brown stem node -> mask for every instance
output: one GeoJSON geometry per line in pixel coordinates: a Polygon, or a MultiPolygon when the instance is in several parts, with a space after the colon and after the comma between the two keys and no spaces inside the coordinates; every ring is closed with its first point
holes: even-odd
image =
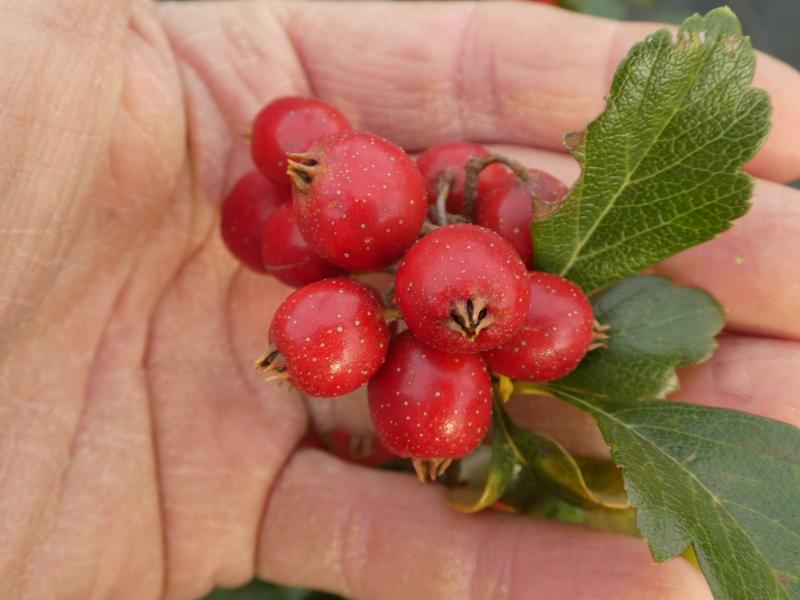
{"type": "Polygon", "coordinates": [[[487,167],[493,164],[498,163],[502,164],[510,169],[524,183],[531,181],[538,176],[529,170],[526,166],[519,161],[510,157],[498,154],[491,154],[483,157],[475,156],[469,159],[466,166],[466,171],[464,187],[464,215],[470,220],[474,220],[475,209],[477,200],[479,177],[481,172],[487,167]]]}

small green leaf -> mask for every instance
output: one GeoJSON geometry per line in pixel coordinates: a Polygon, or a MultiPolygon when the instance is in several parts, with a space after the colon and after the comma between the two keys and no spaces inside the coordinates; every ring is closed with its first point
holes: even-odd
{"type": "Polygon", "coordinates": [[[634,46],[616,72],[605,111],[579,136],[573,151],[583,171],[560,211],[545,221],[533,224],[538,269],[558,273],[592,290],[637,272],[684,249],[710,239],[730,226],[730,222],[747,212],[752,189],[752,178],[739,171],[766,139],[771,109],[767,94],[750,86],[756,61],[748,38],[743,36],[736,16],[726,7],[686,19],[676,36],[662,29],[634,46]]]}
{"type": "Polygon", "coordinates": [[[518,460],[539,483],[551,492],[571,502],[585,507],[600,506],[610,508],[626,508],[628,504],[623,488],[608,486],[598,489],[593,489],[589,487],[575,459],[556,441],[542,434],[536,433],[515,425],[504,410],[500,420],[507,440],[518,460]]]}
{"type": "Polygon", "coordinates": [[[628,506],[623,487],[609,482],[613,475],[606,473],[601,485],[597,490],[589,487],[577,462],[560,444],[548,437],[516,426],[505,409],[502,401],[496,392],[493,414],[493,438],[491,458],[485,482],[480,486],[473,485],[455,488],[448,493],[448,502],[456,509],[462,512],[477,512],[490,506],[503,496],[517,476],[526,476],[534,479],[538,485],[567,500],[582,506],[600,506],[610,508],[624,508],[628,506]]]}
{"type": "Polygon", "coordinates": [[[612,457],[622,468],[631,504],[637,508],[637,526],[659,562],[681,553],[691,544],[716,598],[742,600],[800,599],[800,428],[740,412],[659,400],[628,403],[597,397],[584,397],[559,390],[557,396],[594,416],[612,450],[612,457]]]}
{"type": "Polygon", "coordinates": [[[591,351],[574,372],[550,386],[572,388],[599,393],[617,400],[660,399],[679,387],[675,368],[701,362],[711,355],[716,346],[714,338],[724,326],[724,312],[718,303],[709,295],[700,289],[676,286],[666,278],[658,276],[637,276],[625,279],[594,295],[592,303],[597,320],[610,326],[607,348],[591,351]]]}
{"type": "MultiPolygon", "coordinates": [[[[498,410],[496,406],[493,415],[493,419],[491,456],[488,461],[485,478],[466,477],[469,485],[448,489],[447,500],[451,507],[461,512],[472,513],[483,510],[491,506],[502,497],[511,483],[518,465],[517,458],[504,433],[501,422],[503,409],[498,410]]],[[[482,470],[479,465],[472,465],[466,460],[462,462],[462,468],[471,466],[473,470],[482,470]]],[[[477,460],[486,459],[486,454],[482,454],[477,460]]],[[[476,458],[468,457],[474,462],[476,458]]]]}

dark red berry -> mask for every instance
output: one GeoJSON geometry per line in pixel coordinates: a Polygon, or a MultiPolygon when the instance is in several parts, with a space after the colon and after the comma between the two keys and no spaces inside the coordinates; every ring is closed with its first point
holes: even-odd
{"type": "Polygon", "coordinates": [[[419,474],[420,461],[430,461],[428,474],[432,480],[442,472],[450,460],[465,456],[473,451],[485,437],[491,421],[492,401],[491,381],[483,360],[479,354],[456,354],[438,351],[418,339],[407,329],[393,340],[384,364],[368,385],[368,397],[371,416],[379,438],[386,448],[400,457],[414,459],[419,474]]]}
{"type": "MultiPolygon", "coordinates": [[[[464,206],[464,190],[465,168],[467,161],[474,156],[486,156],[490,154],[489,150],[478,144],[466,142],[452,142],[435,145],[429,148],[417,158],[417,165],[424,178],[429,202],[434,203],[437,197],[439,182],[442,176],[450,176],[452,179],[446,205],[448,212],[452,214],[463,214],[464,206]]],[[[478,180],[478,188],[479,194],[484,192],[505,181],[509,173],[501,164],[494,164],[483,169],[478,180]]]]}
{"type": "Polygon", "coordinates": [[[302,235],[318,253],[331,262],[345,269],[365,271],[385,267],[398,260],[418,237],[428,211],[423,180],[415,164],[401,148],[373,134],[364,132],[343,132],[321,139],[305,153],[292,156],[289,169],[293,182],[295,217],[302,235]]]}
{"type": "Polygon", "coordinates": [[[274,212],[264,225],[261,243],[263,265],[267,272],[288,285],[299,287],[322,279],[334,277],[343,274],[343,270],[324,260],[305,241],[295,223],[292,203],[288,203],[274,212]]]}
{"type": "Polygon", "coordinates": [[[381,365],[387,351],[389,332],[382,313],[382,308],[371,290],[365,285],[352,280],[340,278],[323,280],[296,290],[281,304],[274,316],[269,333],[271,348],[257,364],[261,370],[278,372],[287,375],[295,387],[313,396],[336,397],[353,391],[368,381],[381,365]]]}
{"type": "Polygon", "coordinates": [[[277,208],[291,198],[287,191],[280,188],[257,172],[253,171],[241,177],[221,204],[221,225],[222,237],[232,254],[250,268],[259,272],[266,272],[262,264],[261,255],[261,235],[264,224],[277,208]]]}
{"type": "Polygon", "coordinates": [[[528,276],[530,291],[530,301],[525,322],[518,334],[501,347],[484,353],[485,358],[493,371],[517,379],[535,382],[545,382],[561,378],[574,370],[588,351],[593,340],[594,318],[592,307],[584,292],[576,284],[556,275],[542,272],[530,272],[528,276]]]}
{"type": "Polygon", "coordinates": [[[395,285],[395,300],[409,328],[423,341],[445,352],[476,352],[498,347],[512,337],[523,323],[528,305],[529,293],[525,267],[512,246],[494,231],[474,225],[459,224],[439,228],[421,239],[409,250],[398,268],[395,285]]]}
{"type": "Polygon", "coordinates": [[[476,223],[497,232],[513,245],[528,268],[533,268],[533,248],[531,230],[531,225],[534,215],[534,201],[538,207],[558,206],[568,191],[568,187],[552,175],[537,169],[530,169],[533,177],[525,183],[513,174],[509,174],[501,184],[479,191],[476,215],[476,223]]]}
{"type": "Polygon", "coordinates": [[[283,186],[289,186],[290,182],[286,174],[287,165],[286,158],[287,153],[305,151],[318,139],[335,132],[349,130],[351,126],[345,116],[333,107],[322,101],[314,98],[290,97],[283,97],[275,100],[264,107],[255,118],[252,129],[251,152],[254,163],[265,176],[283,186]]]}

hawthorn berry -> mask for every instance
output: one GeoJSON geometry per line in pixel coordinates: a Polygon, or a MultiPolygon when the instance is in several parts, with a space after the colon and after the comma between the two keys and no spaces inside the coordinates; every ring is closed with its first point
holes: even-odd
{"type": "Polygon", "coordinates": [[[290,155],[289,174],[293,182],[293,200],[297,224],[303,236],[318,253],[332,263],[346,269],[365,271],[385,267],[399,259],[418,237],[427,213],[427,204],[423,180],[415,164],[400,147],[371,133],[350,131],[334,134],[318,140],[306,153],[290,155]]]}
{"type": "Polygon", "coordinates": [[[529,169],[532,176],[527,182],[522,180],[514,174],[509,173],[503,182],[490,188],[479,191],[475,222],[500,234],[514,247],[528,268],[533,268],[533,245],[531,231],[531,224],[536,213],[546,211],[548,207],[558,207],[568,191],[567,186],[550,174],[537,169],[529,169]]]}
{"type": "Polygon", "coordinates": [[[299,287],[323,279],[343,275],[343,270],[322,259],[305,241],[295,223],[293,207],[291,203],[287,203],[276,210],[265,223],[261,238],[262,263],[266,271],[284,283],[295,287],[299,287]]]}
{"type": "Polygon", "coordinates": [[[349,130],[351,127],[346,117],[335,108],[318,99],[298,97],[281,97],[271,102],[260,111],[253,122],[251,142],[251,155],[256,166],[266,177],[282,186],[289,186],[290,182],[286,174],[287,165],[286,158],[287,153],[305,151],[318,139],[334,132],[349,130]]]}
{"type": "Polygon", "coordinates": [[[492,371],[517,379],[535,382],[546,382],[561,378],[574,370],[589,350],[594,340],[594,317],[591,305],[585,294],[575,283],[553,274],[541,272],[529,272],[528,283],[530,290],[530,300],[525,321],[519,332],[502,346],[483,353],[492,371]]]}
{"type": "Polygon", "coordinates": [[[276,379],[289,379],[296,388],[313,396],[334,397],[349,393],[368,381],[382,364],[388,348],[389,332],[383,316],[383,308],[376,297],[377,293],[364,284],[345,278],[319,280],[292,293],[278,308],[273,318],[269,332],[270,348],[256,364],[261,371],[277,371],[276,379]]]}
{"type": "Polygon", "coordinates": [[[232,254],[244,264],[254,270],[262,273],[266,272],[261,260],[261,236],[264,223],[279,207],[290,199],[290,195],[258,172],[254,171],[242,176],[222,202],[221,209],[221,231],[223,239],[232,254]]]}
{"type": "MultiPolygon", "coordinates": [[[[483,157],[490,154],[489,150],[478,144],[466,142],[450,142],[432,146],[417,157],[417,165],[425,181],[429,202],[435,202],[437,198],[440,182],[443,177],[449,178],[450,182],[446,205],[447,211],[452,214],[463,214],[464,208],[464,191],[465,167],[469,159],[475,156],[483,157]]],[[[505,181],[509,173],[501,164],[494,164],[482,170],[479,179],[479,193],[483,193],[505,181]]]]}
{"type": "Polygon", "coordinates": [[[408,252],[399,265],[395,283],[395,300],[409,328],[423,341],[442,351],[458,353],[483,351],[500,346],[513,336],[522,324],[528,307],[529,293],[525,267],[513,247],[497,233],[485,228],[469,224],[458,224],[439,228],[420,239],[408,252]]]}
{"type": "Polygon", "coordinates": [[[479,354],[457,354],[438,351],[417,338],[407,329],[393,340],[384,364],[368,384],[368,399],[371,416],[379,439],[388,450],[401,457],[412,459],[420,480],[434,479],[446,469],[451,460],[465,456],[473,451],[485,437],[491,422],[492,402],[491,380],[484,361],[479,354]]]}

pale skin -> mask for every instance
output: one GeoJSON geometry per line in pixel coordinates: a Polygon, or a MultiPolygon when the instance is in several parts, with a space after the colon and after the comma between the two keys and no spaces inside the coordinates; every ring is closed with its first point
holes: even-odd
{"type": "MultiPolygon", "coordinates": [[[[703,577],[681,558],[654,566],[643,542],[557,523],[499,514],[460,515],[445,507],[439,486],[420,486],[413,476],[361,469],[314,450],[295,450],[310,420],[304,402],[286,387],[266,386],[252,365],[263,349],[269,317],[288,289],[238,266],[218,237],[218,202],[235,177],[249,168],[243,132],[259,105],[279,94],[315,94],[340,107],[355,123],[415,150],[440,141],[466,139],[493,144],[529,163],[572,181],[578,170],[559,142],[563,131],[582,128],[601,108],[614,67],[630,45],[656,26],[613,23],[529,4],[327,4],[205,3],[156,6],[142,0],[0,1],[0,598],[117,599],[198,598],[214,585],[237,586],[254,576],[366,598],[567,598],[690,599],[711,598],[703,577]]],[[[781,184],[800,175],[800,77],[794,69],[761,55],[756,83],[771,93],[775,107],[772,135],[747,169],[759,178],[752,212],[720,238],[665,262],[659,271],[710,289],[729,309],[728,331],[712,361],[683,373],[681,400],[736,408],[799,424],[800,311],[800,193],[781,184]]],[[[542,401],[516,408],[578,451],[604,452],[586,417],[542,401]]]]}

